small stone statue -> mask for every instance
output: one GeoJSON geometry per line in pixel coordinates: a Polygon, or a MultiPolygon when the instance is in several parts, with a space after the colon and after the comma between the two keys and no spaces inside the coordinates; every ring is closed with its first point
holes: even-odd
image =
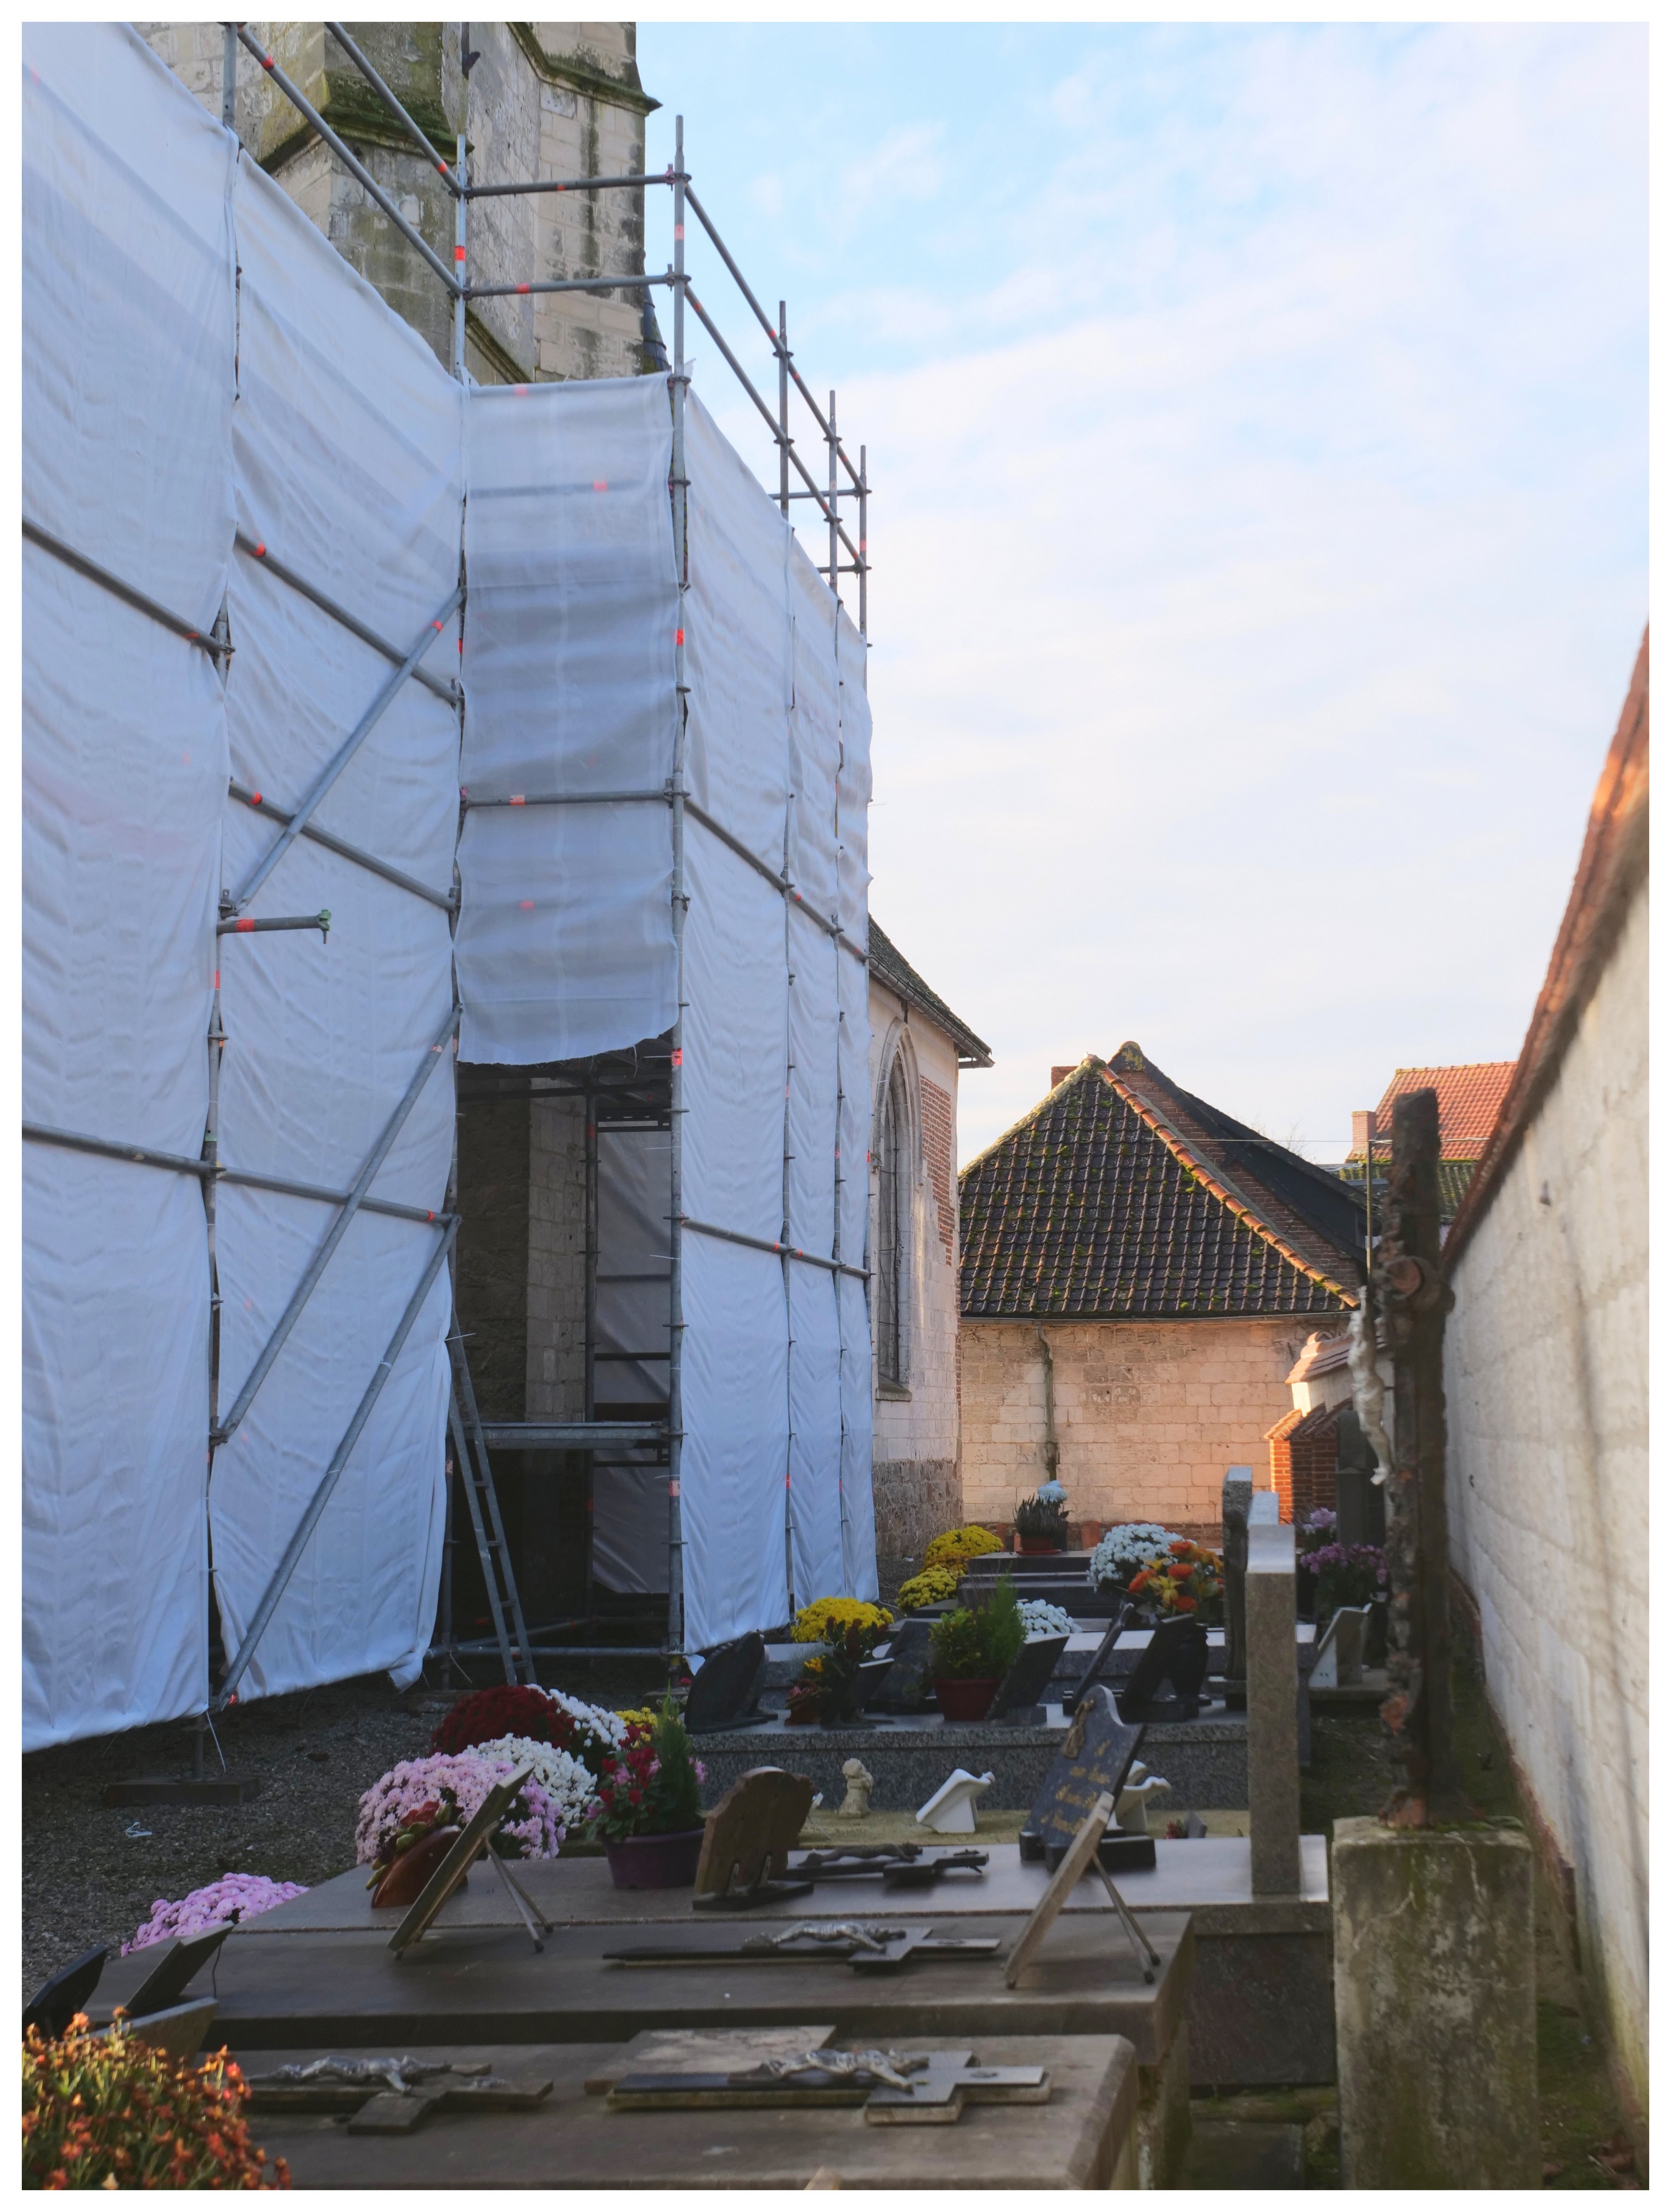
{"type": "Polygon", "coordinates": [[[874,1786],[874,1779],[857,1758],[850,1758],[843,1763],[842,1771],[847,1784],[846,1796],[837,1809],[836,1818],[858,1820],[868,1817],[870,1808],[870,1794],[874,1786]]]}

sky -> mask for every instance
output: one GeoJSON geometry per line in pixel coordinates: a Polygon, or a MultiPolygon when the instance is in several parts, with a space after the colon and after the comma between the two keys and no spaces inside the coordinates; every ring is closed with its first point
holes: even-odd
{"type": "MultiPolygon", "coordinates": [[[[967,1162],[1044,1095],[1051,1067],[1133,1041],[1185,1088],[1319,1160],[1344,1156],[1352,1109],[1375,1104],[1396,1066],[1516,1057],[1540,986],[1646,617],[1646,33],[1638,27],[713,26],[640,21],[652,170],[665,167],[679,110],[693,185],[769,312],[787,298],[791,346],[813,390],[837,389],[843,441],[869,453],[872,915],[994,1056],[959,1085],[960,1153],[967,1162]]],[[[769,393],[771,356],[693,223],[694,287],[769,393]]],[[[695,332],[696,386],[774,485],[771,446],[704,332],[695,332]]],[[[647,265],[666,265],[670,215],[651,197],[647,265]]],[[[802,450],[821,474],[823,449],[803,416],[802,450]]]]}

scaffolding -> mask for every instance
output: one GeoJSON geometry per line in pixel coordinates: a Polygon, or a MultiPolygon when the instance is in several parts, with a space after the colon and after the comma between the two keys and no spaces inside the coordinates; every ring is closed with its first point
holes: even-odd
{"type": "MultiPolygon", "coordinates": [[[[216,937],[331,929],[330,912],[252,918],[246,910],[289,851],[306,840],[444,915],[456,940],[461,900],[457,849],[473,805],[562,805],[599,796],[667,809],[671,836],[675,1019],[664,1036],[612,1058],[472,1073],[475,1083],[521,1083],[541,1095],[580,1098],[586,1130],[586,1349],[584,1418],[575,1421],[483,1422],[478,1411],[455,1301],[447,1337],[452,1386],[447,1420],[452,1457],[439,1629],[429,1656],[497,1654],[507,1680],[534,1680],[538,1657],[621,1654],[623,1647],[542,1642],[580,1620],[526,1626],[493,1479],[492,1451],[534,1448],[586,1452],[599,1469],[617,1453],[665,1463],[669,1608],[661,1653],[681,1653],[686,1636],[681,1462],[684,1444],[684,1245],[687,1234],[772,1254],[781,1264],[787,1310],[795,1270],[814,1268],[869,1286],[866,1253],[842,1253],[839,1097],[834,1245],[829,1256],[790,1243],[790,1082],[784,1082],[784,1224],[775,1240],[684,1212],[686,817],[693,818],[783,899],[787,947],[791,909],[805,914],[865,971],[868,946],[804,899],[786,860],[777,872],[696,800],[686,786],[684,739],[690,691],[682,612],[674,649],[678,726],[673,773],[663,789],[595,794],[556,792],[460,801],[452,884],[431,884],[322,828],[313,817],[394,702],[415,684],[445,704],[465,735],[464,686],[423,664],[439,639],[464,632],[465,570],[412,638],[390,640],[240,527],[237,553],[379,657],[391,672],[334,752],[290,807],[234,778],[229,800],[278,831],[257,863],[220,896],[216,937]],[[643,1420],[595,1418],[598,1137],[600,1126],[664,1126],[670,1150],[666,1417],[643,1420]],[[492,1619],[489,1639],[459,1638],[453,1611],[454,1492],[467,1503],[492,1619]]],[[[794,362],[781,301],[775,324],[763,310],[690,184],[678,118],[674,161],[665,173],[471,183],[467,104],[451,162],[433,144],[340,23],[325,27],[387,112],[444,181],[454,206],[454,265],[450,269],[245,24],[226,25],[222,122],[233,128],[239,52],[252,58],[412,248],[453,303],[453,376],[465,386],[467,310],[473,301],[545,292],[623,293],[648,304],[655,287],[671,293],[671,461],[668,485],[681,607],[690,589],[687,310],[694,316],[770,431],[778,455],[777,503],[784,520],[809,501],[827,539],[817,568],[839,606],[844,577],[855,580],[860,639],[868,629],[868,477],[865,448],[853,460],[838,432],[835,393],[821,408],[794,362]],[[673,249],[664,273],[629,270],[487,286],[468,280],[471,201],[520,193],[667,192],[673,249]],[[684,250],[687,216],[694,216],[768,343],[776,374],[775,406],[769,404],[692,286],[684,250]],[[795,405],[809,416],[827,463],[820,482],[799,450],[795,405]]],[[[456,1127],[445,1205],[434,1211],[372,1195],[371,1187],[437,1068],[456,1049],[464,1009],[454,965],[452,1005],[347,1189],[229,1166],[221,1158],[221,1075],[226,1042],[217,954],[208,1041],[208,1112],[200,1158],[25,1121],[30,1143],[101,1155],[195,1179],[202,1188],[210,1287],[208,1468],[236,1433],[353,1221],[362,1213],[422,1224],[434,1239],[393,1334],[210,1693],[210,1712],[232,1702],[442,1269],[453,1261],[460,1226],[456,1127]],[[222,1411],[218,1193],[244,1187],[331,1207],[329,1224],[232,1402],[222,1411]]],[[[224,680],[234,648],[227,600],[209,635],[26,514],[23,535],[42,552],[199,650],[224,680]]],[[[795,1585],[791,1504],[786,1473],[785,1561],[788,1587],[795,1585]]],[[[592,1615],[589,1510],[586,1614],[592,1615]]]]}

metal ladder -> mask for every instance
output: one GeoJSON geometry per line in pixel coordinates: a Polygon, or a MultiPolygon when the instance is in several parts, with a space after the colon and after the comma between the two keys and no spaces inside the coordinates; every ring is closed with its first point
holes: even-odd
{"type": "Polygon", "coordinates": [[[448,1340],[453,1380],[448,1416],[454,1451],[462,1476],[507,1684],[538,1685],[474,1391],[455,1310],[448,1340]]]}

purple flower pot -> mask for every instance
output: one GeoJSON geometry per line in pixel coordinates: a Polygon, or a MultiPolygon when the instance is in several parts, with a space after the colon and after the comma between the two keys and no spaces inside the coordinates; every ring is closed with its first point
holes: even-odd
{"type": "Polygon", "coordinates": [[[605,1850],[615,1887],[624,1888],[665,1888],[694,1886],[704,1830],[701,1826],[692,1830],[605,1841],[605,1850]]]}

